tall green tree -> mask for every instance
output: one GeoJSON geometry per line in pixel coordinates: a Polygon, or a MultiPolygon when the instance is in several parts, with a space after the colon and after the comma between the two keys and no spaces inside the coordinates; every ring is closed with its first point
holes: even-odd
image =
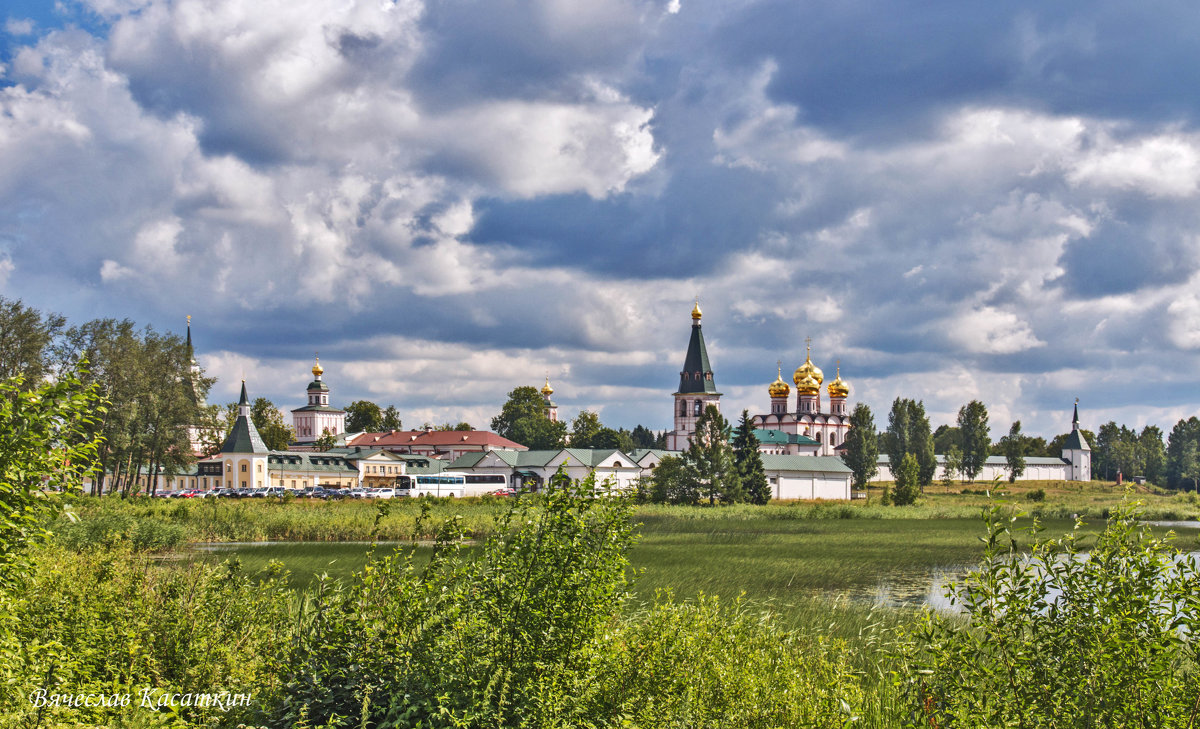
{"type": "Polygon", "coordinates": [[[933,439],[923,402],[905,398],[897,398],[893,403],[886,440],[890,465],[899,464],[905,454],[912,453],[918,464],[918,482],[921,487],[931,484],[936,474],[937,466],[933,439]]]}
{"type": "Polygon", "coordinates": [[[1025,446],[1024,437],[1021,432],[1021,424],[1019,420],[1012,422],[1009,433],[1001,439],[1001,449],[1006,460],[1006,464],[1009,472],[1009,482],[1013,483],[1025,471],[1025,446]]]}
{"type": "Polygon", "coordinates": [[[919,465],[914,453],[905,453],[894,473],[895,490],[892,499],[893,504],[897,506],[909,505],[915,503],[920,494],[920,484],[919,465]]]}
{"type": "Polygon", "coordinates": [[[566,445],[567,427],[563,421],[552,421],[542,416],[533,416],[518,420],[511,440],[526,446],[532,450],[552,450],[561,449],[566,445]]]}
{"type": "Polygon", "coordinates": [[[511,391],[500,413],[491,420],[491,429],[502,437],[530,446],[519,439],[519,437],[526,437],[537,428],[521,422],[528,420],[546,420],[544,399],[538,389],[532,386],[520,386],[511,391]]]}
{"type": "Polygon", "coordinates": [[[934,447],[935,453],[945,454],[949,452],[950,448],[959,446],[960,442],[960,433],[956,427],[946,424],[942,424],[933,432],[934,447]]]}
{"type": "Polygon", "coordinates": [[[0,379],[10,379],[20,377],[21,386],[27,390],[36,389],[46,377],[53,374],[53,353],[57,339],[64,332],[65,318],[56,314],[46,314],[25,305],[19,300],[13,300],[0,296],[0,379]]]}
{"type": "Polygon", "coordinates": [[[99,319],[70,329],[63,337],[63,356],[81,358],[92,363],[86,379],[97,384],[101,397],[109,403],[104,416],[90,426],[101,443],[96,456],[102,467],[94,483],[94,491],[117,491],[127,494],[139,488],[139,474],[174,476],[193,462],[187,427],[203,424],[204,414],[199,407],[214,381],[193,365],[187,344],[177,335],[158,333],[149,326],[139,331],[130,320],[99,319]]]}
{"type": "Polygon", "coordinates": [[[1166,454],[1162,431],[1158,426],[1146,425],[1138,437],[1138,445],[1143,465],[1143,474],[1149,482],[1159,485],[1165,485],[1166,469],[1166,454]]]}
{"type": "Polygon", "coordinates": [[[346,414],[346,430],[351,433],[372,432],[379,432],[384,430],[383,423],[383,412],[378,404],[364,400],[355,400],[345,407],[346,414]]]}
{"type": "Polygon", "coordinates": [[[747,409],[743,410],[738,426],[734,432],[733,444],[735,465],[742,489],[748,502],[759,505],[766,504],[771,498],[770,486],[766,475],[758,440],[747,409]]]}
{"type": "Polygon", "coordinates": [[[883,442],[884,447],[889,459],[889,465],[892,470],[897,469],[906,453],[912,452],[912,448],[909,442],[910,426],[909,420],[910,412],[907,399],[898,397],[893,402],[888,421],[887,434],[883,442]]]}
{"type": "Polygon", "coordinates": [[[295,439],[295,433],[292,427],[285,424],[282,413],[271,400],[258,396],[251,405],[251,419],[264,443],[269,450],[286,450],[295,439]]]}
{"type": "Polygon", "coordinates": [[[596,438],[604,427],[599,420],[597,413],[584,409],[572,420],[571,432],[569,442],[572,448],[595,448],[596,438]]]}
{"type": "Polygon", "coordinates": [[[986,406],[978,400],[973,400],[958,410],[957,427],[960,433],[962,454],[962,471],[969,481],[973,482],[985,465],[990,449],[990,431],[986,406]]]}
{"type": "Polygon", "coordinates": [[[657,438],[653,430],[639,424],[633,430],[631,435],[634,449],[652,449],[657,447],[657,438]]]}
{"type": "Polygon", "coordinates": [[[1186,482],[1192,478],[1187,473],[1194,457],[1195,450],[1191,451],[1193,457],[1189,458],[1188,443],[1195,445],[1200,443],[1200,419],[1193,416],[1187,419],[1181,419],[1176,423],[1168,437],[1168,442],[1166,450],[1166,473],[1167,485],[1174,489],[1180,489],[1186,487],[1186,482]]]}
{"type": "Polygon", "coordinates": [[[866,404],[858,402],[851,414],[848,431],[844,442],[845,452],[843,460],[852,471],[854,488],[861,490],[865,489],[869,481],[876,476],[878,468],[878,440],[872,412],[866,404]]]}
{"type": "Polygon", "coordinates": [[[403,429],[402,421],[397,409],[394,405],[389,405],[383,412],[380,428],[381,431],[399,431],[403,429]]]}
{"type": "Polygon", "coordinates": [[[711,505],[718,499],[728,504],[744,500],[744,496],[734,463],[733,450],[730,444],[731,428],[715,406],[707,405],[696,424],[696,429],[685,455],[686,462],[696,473],[700,496],[708,499],[711,505]]]}

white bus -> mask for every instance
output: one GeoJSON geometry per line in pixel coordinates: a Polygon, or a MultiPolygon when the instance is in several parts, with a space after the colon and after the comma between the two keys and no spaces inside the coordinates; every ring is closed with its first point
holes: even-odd
{"type": "Polygon", "coordinates": [[[467,473],[465,476],[466,496],[477,496],[491,494],[510,489],[506,476],[502,474],[485,474],[467,473]]]}
{"type": "Polygon", "coordinates": [[[406,475],[397,477],[395,481],[396,497],[418,497],[423,495],[449,497],[463,497],[465,493],[466,478],[464,473],[447,472],[439,474],[419,475],[406,475]]]}

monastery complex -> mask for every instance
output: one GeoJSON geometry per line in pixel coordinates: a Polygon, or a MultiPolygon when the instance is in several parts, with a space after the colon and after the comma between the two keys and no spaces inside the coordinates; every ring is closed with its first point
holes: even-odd
{"type": "MultiPolygon", "coordinates": [[[[198,461],[194,472],[157,480],[164,488],[341,488],[386,486],[405,474],[469,474],[479,493],[504,488],[537,490],[561,467],[574,479],[592,473],[615,488],[628,489],[639,479],[651,475],[663,457],[686,450],[707,405],[720,409],[721,397],[703,335],[701,310],[698,303],[692,308],[690,337],[677,389],[672,395],[673,428],[666,433],[666,449],[610,450],[564,448],[537,452],[487,431],[391,431],[379,433],[346,433],[346,412],[331,405],[331,392],[317,357],[303,405],[291,410],[296,440],[285,452],[267,449],[251,420],[247,385],[243,381],[236,422],[218,453],[198,461]],[[337,446],[318,453],[317,440],[328,433],[337,446]]],[[[805,361],[791,374],[796,396],[778,368],[776,380],[767,386],[768,409],[752,418],[773,498],[851,500],[851,472],[840,457],[850,425],[850,388],[837,365],[835,378],[826,384],[822,369],[812,362],[810,345],[806,347],[805,361]]],[[[1026,458],[1027,469],[1021,480],[1090,480],[1090,448],[1080,432],[1077,406],[1062,458],[1026,458]]],[[[1003,457],[991,457],[977,480],[1008,477],[1003,457]]],[[[558,421],[558,406],[550,399],[554,392],[548,378],[541,390],[544,417],[558,421]]],[[[892,481],[886,454],[880,456],[876,480],[892,481]]],[[[199,449],[198,430],[192,429],[193,449],[199,449]]],[[[191,352],[190,316],[186,343],[191,352]]]]}

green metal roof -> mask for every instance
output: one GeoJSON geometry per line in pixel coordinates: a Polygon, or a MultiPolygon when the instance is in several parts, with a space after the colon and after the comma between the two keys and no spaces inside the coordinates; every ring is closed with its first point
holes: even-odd
{"type": "MultiPolygon", "coordinates": [[[[239,415],[229,435],[222,446],[220,453],[251,453],[255,454],[268,453],[269,451],[250,418],[244,415],[239,415]]],[[[246,398],[244,382],[241,395],[244,402],[246,398]]]]}
{"type": "Polygon", "coordinates": [[[815,446],[819,445],[818,441],[801,434],[794,434],[775,429],[756,429],[752,431],[760,444],[779,445],[783,445],[794,444],[808,446],[815,446]]]}
{"type": "Polygon", "coordinates": [[[718,394],[708,356],[700,323],[696,321],[693,325],[688,348],[677,394],[690,394],[695,393],[718,394]]]}
{"type": "Polygon", "coordinates": [[[315,380],[309,384],[307,388],[308,391],[317,391],[328,392],[329,390],[328,386],[321,380],[315,380]]]}
{"type": "Polygon", "coordinates": [[[345,458],[343,454],[320,452],[271,451],[268,457],[268,471],[287,471],[291,470],[354,475],[358,474],[358,469],[345,458]]]}
{"type": "Polygon", "coordinates": [[[292,410],[293,413],[300,412],[326,412],[338,414],[344,413],[345,411],[325,405],[307,405],[292,410]]]}
{"type": "Polygon", "coordinates": [[[1068,436],[1063,446],[1064,449],[1090,451],[1091,449],[1081,431],[1075,428],[1068,436]]]}
{"type": "Polygon", "coordinates": [[[851,469],[837,456],[831,456],[780,455],[772,454],[762,454],[764,469],[768,471],[789,471],[839,473],[852,473],[851,469]]]}

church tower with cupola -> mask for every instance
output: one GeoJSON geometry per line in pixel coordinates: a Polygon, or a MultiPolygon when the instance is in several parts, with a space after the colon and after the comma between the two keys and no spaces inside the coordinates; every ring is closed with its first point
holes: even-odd
{"type": "Polygon", "coordinates": [[[836,379],[827,385],[827,392],[829,397],[830,411],[833,415],[845,416],[849,415],[847,408],[847,399],[849,392],[849,387],[842,379],[840,375],[840,360],[837,365],[836,375],[836,379]]]}
{"type": "Polygon", "coordinates": [[[547,419],[553,422],[558,422],[558,410],[557,405],[550,399],[555,390],[551,386],[547,374],[545,383],[543,387],[540,391],[544,399],[544,414],[547,419]]]}
{"type": "Polygon", "coordinates": [[[668,450],[686,450],[695,431],[697,422],[707,406],[712,405],[719,409],[721,393],[717,391],[713,373],[708,356],[701,326],[702,313],[697,300],[692,311],[692,329],[683,369],[680,373],[679,387],[674,394],[674,430],[666,435],[666,446],[668,450]]]}
{"type": "Polygon", "coordinates": [[[310,445],[314,443],[327,432],[335,437],[345,433],[345,411],[329,406],[330,390],[322,378],[324,370],[317,357],[314,365],[311,370],[314,378],[307,388],[307,402],[305,406],[292,410],[293,426],[296,432],[297,445],[310,445]]]}
{"type": "Polygon", "coordinates": [[[790,388],[788,384],[782,380],[781,369],[781,362],[777,362],[777,379],[769,387],[769,393],[771,405],[771,414],[783,415],[787,413],[788,401],[790,394],[790,388]]]}

